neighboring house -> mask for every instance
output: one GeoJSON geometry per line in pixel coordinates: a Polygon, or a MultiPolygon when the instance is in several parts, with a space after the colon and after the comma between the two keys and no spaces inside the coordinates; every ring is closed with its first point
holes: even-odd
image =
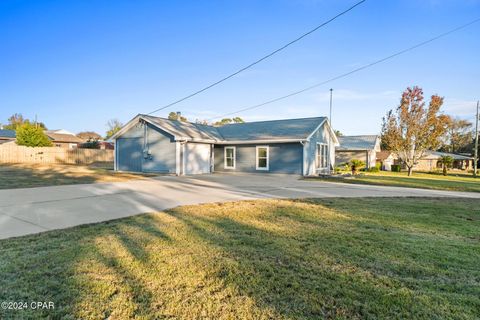
{"type": "Polygon", "coordinates": [[[0,144],[11,142],[16,140],[16,131],[14,130],[0,129],[0,144]]]}
{"type": "Polygon", "coordinates": [[[453,168],[456,169],[466,170],[470,169],[473,165],[473,157],[456,154],[434,151],[427,151],[425,156],[421,158],[415,166],[414,165],[414,170],[431,171],[442,168],[441,157],[444,156],[449,156],[454,159],[453,168]]]}
{"type": "Polygon", "coordinates": [[[380,137],[377,135],[360,135],[358,136],[342,136],[338,137],[339,142],[340,146],[336,148],[335,153],[335,163],[340,164],[349,162],[353,159],[361,160],[365,162],[367,168],[374,167],[376,163],[377,158],[376,153],[380,151],[380,137]]]}
{"type": "MultiPolygon", "coordinates": [[[[426,154],[415,164],[413,169],[419,171],[434,171],[442,168],[442,164],[441,160],[442,156],[451,156],[454,160],[452,167],[455,169],[467,170],[473,167],[474,158],[469,156],[435,151],[426,151],[426,154]]],[[[382,170],[391,171],[391,164],[400,164],[404,170],[406,167],[401,161],[394,153],[387,151],[383,151],[377,154],[377,160],[382,162],[382,170]],[[388,154],[388,157],[384,157],[388,154]]]]}
{"type": "Polygon", "coordinates": [[[396,155],[390,151],[380,151],[376,153],[376,159],[377,163],[380,163],[380,166],[381,170],[387,171],[391,171],[391,166],[395,164],[397,159],[396,155]]]}
{"type": "Polygon", "coordinates": [[[99,145],[99,149],[104,150],[113,150],[114,148],[114,144],[110,142],[106,141],[98,141],[99,145]]]}
{"type": "Polygon", "coordinates": [[[334,149],[338,141],[326,117],[280,120],[229,124],[219,127],[172,120],[144,115],[138,115],[128,123],[110,139],[115,140],[115,169],[122,171],[171,173],[179,175],[218,172],[231,172],[286,173],[312,175],[329,172],[334,165],[334,149]]]}
{"type": "Polygon", "coordinates": [[[46,130],[45,133],[52,142],[53,147],[58,147],[72,149],[78,147],[78,145],[83,143],[83,140],[79,138],[74,134],[62,129],[58,130],[46,130]]]}

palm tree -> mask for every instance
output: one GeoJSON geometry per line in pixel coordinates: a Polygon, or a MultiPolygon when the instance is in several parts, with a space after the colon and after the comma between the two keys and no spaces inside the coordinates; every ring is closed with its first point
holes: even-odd
{"type": "Polygon", "coordinates": [[[447,172],[448,168],[450,168],[453,164],[454,160],[451,156],[445,155],[443,157],[442,155],[440,162],[441,160],[443,171],[443,175],[446,176],[447,176],[447,172]]]}

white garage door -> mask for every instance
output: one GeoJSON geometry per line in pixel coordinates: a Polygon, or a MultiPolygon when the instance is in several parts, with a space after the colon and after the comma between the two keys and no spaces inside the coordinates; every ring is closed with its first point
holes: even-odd
{"type": "Polygon", "coordinates": [[[211,155],[211,148],[210,144],[192,143],[187,143],[185,146],[185,174],[195,174],[210,173],[211,155]]]}

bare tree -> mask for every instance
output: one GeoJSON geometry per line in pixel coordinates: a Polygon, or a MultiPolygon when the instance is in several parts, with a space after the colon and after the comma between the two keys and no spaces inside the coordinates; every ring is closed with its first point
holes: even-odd
{"type": "Polygon", "coordinates": [[[106,134],[106,139],[108,139],[120,130],[123,126],[123,124],[117,119],[112,119],[107,122],[107,124],[108,130],[106,134]]]}
{"type": "Polygon", "coordinates": [[[451,117],[448,126],[446,141],[445,145],[441,148],[446,151],[454,153],[457,152],[468,152],[472,150],[469,148],[469,144],[472,142],[474,135],[472,128],[472,123],[466,120],[451,117]]]}
{"type": "Polygon", "coordinates": [[[432,95],[427,109],[425,105],[422,88],[416,86],[412,88],[408,88],[403,92],[399,106],[394,110],[390,110],[383,119],[382,132],[382,141],[389,150],[394,151],[407,167],[409,176],[411,175],[415,164],[424,156],[427,150],[437,150],[447,129],[449,121],[449,117],[440,113],[440,109],[443,104],[443,98],[437,95],[432,95]]]}

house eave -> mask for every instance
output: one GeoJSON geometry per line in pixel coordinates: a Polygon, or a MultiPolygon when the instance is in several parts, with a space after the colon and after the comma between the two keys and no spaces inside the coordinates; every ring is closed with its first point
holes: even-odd
{"type": "Polygon", "coordinates": [[[286,143],[300,143],[306,141],[306,139],[263,139],[261,140],[224,140],[215,142],[215,144],[222,145],[253,144],[265,144],[286,143]]]}

